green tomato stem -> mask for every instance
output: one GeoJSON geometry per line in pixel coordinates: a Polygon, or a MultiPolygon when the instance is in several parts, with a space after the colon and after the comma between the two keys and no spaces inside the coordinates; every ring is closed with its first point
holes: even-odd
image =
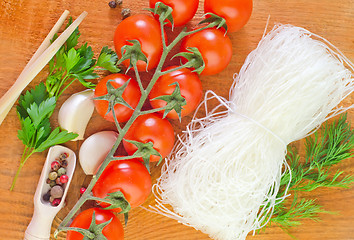
{"type": "Polygon", "coordinates": [[[171,69],[161,72],[160,72],[159,76],[161,76],[172,72],[180,70],[184,68],[187,68],[187,64],[184,64],[175,68],[171,69]]]}
{"type": "Polygon", "coordinates": [[[123,133],[122,132],[122,129],[117,119],[115,114],[115,110],[113,106],[112,110],[112,114],[114,117],[114,121],[119,134],[123,133]]]}
{"type": "MultiPolygon", "coordinates": [[[[74,231],[78,231],[85,232],[85,236],[91,240],[95,239],[95,234],[91,232],[88,230],[80,228],[72,227],[63,227],[63,231],[70,231],[68,230],[74,231]]],[[[57,236],[58,232],[55,232],[54,235],[55,239],[57,236]]]]}
{"type": "Polygon", "coordinates": [[[137,158],[135,156],[129,155],[131,156],[117,157],[112,157],[112,161],[114,161],[127,160],[137,158]]]}
{"type": "Polygon", "coordinates": [[[135,63],[134,66],[133,66],[136,77],[136,79],[137,81],[141,92],[144,92],[145,90],[142,84],[141,78],[137,68],[137,66],[135,63]]]}
{"type": "Polygon", "coordinates": [[[166,106],[162,107],[159,108],[153,109],[142,111],[141,110],[141,115],[150,114],[150,113],[154,113],[165,110],[166,108],[166,106]]]}

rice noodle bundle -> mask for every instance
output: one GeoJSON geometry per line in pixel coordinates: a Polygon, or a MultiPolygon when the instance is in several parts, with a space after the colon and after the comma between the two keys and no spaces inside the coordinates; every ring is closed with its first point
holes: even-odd
{"type": "Polygon", "coordinates": [[[159,213],[175,219],[186,225],[191,226],[208,234],[214,239],[245,239],[248,233],[262,227],[262,224],[270,218],[275,204],[282,200],[276,198],[279,188],[280,180],[287,166],[285,159],[287,145],[308,135],[329,118],[345,110],[337,105],[353,91],[353,65],[332,45],[322,38],[302,28],[286,25],[277,25],[262,39],[255,50],[249,54],[231,89],[229,101],[220,98],[220,105],[211,111],[207,109],[208,94],[204,102],[207,114],[204,118],[194,118],[175,147],[175,155],[166,160],[161,175],[153,189],[157,204],[151,208],[159,213]],[[220,111],[220,106],[226,106],[227,110],[220,111]],[[168,205],[172,206],[173,211],[169,210],[168,205]]]}

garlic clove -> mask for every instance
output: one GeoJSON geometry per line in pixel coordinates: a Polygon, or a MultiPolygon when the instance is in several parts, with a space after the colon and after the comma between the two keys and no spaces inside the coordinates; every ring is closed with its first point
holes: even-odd
{"type": "Polygon", "coordinates": [[[59,111],[58,116],[58,121],[61,128],[65,130],[79,134],[79,136],[71,141],[84,140],[84,135],[87,125],[89,121],[92,116],[94,109],[94,104],[92,99],[94,95],[93,90],[89,89],[84,91],[76,93],[71,96],[64,102],[59,111]]]}
{"type": "Polygon", "coordinates": [[[102,131],[92,135],[85,140],[82,144],[79,153],[79,158],[80,164],[86,175],[93,175],[104,160],[107,155],[116,141],[119,133],[112,131],[102,131]]]}

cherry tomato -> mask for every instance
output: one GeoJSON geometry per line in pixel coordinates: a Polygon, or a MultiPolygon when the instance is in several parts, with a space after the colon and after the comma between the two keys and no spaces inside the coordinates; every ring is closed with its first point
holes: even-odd
{"type": "MultiPolygon", "coordinates": [[[[159,23],[156,19],[149,15],[139,14],[128,17],[123,20],[117,27],[114,36],[114,43],[117,54],[121,59],[121,48],[125,45],[133,45],[126,40],[138,40],[141,45],[142,51],[148,59],[148,65],[147,70],[149,70],[156,67],[158,63],[161,56],[163,50],[161,32],[159,23]]],[[[146,64],[143,60],[138,60],[137,66],[139,71],[146,71],[146,64]]],[[[130,60],[126,60],[122,63],[128,67],[130,63],[130,60]]]]}
{"type": "Polygon", "coordinates": [[[204,0],[204,12],[206,13],[210,12],[225,18],[228,29],[229,32],[233,32],[237,31],[243,27],[248,21],[251,15],[253,6],[252,0],[204,0]]]}
{"type": "Polygon", "coordinates": [[[186,52],[188,48],[193,47],[197,47],[201,54],[205,63],[205,68],[201,74],[202,75],[211,75],[216,74],[220,72],[227,67],[231,60],[232,54],[232,44],[230,39],[225,33],[222,29],[210,28],[195,33],[184,38],[181,44],[181,52],[186,52]]]}
{"type": "MultiPolygon", "coordinates": [[[[93,211],[95,214],[96,224],[100,224],[108,221],[111,219],[113,220],[104,228],[102,232],[105,237],[109,240],[124,240],[124,233],[122,225],[119,219],[110,211],[97,208],[90,208],[80,213],[73,221],[69,227],[75,227],[87,229],[89,228],[92,220],[93,211]]],[[[71,230],[67,232],[66,240],[81,240],[85,237],[82,234],[71,230]]]]}
{"type": "MultiPolygon", "coordinates": [[[[161,2],[170,7],[173,9],[172,15],[174,22],[174,26],[180,26],[184,25],[193,18],[198,8],[199,0],[151,0],[149,1],[151,9],[152,8],[154,8],[157,2],[161,2]]],[[[168,25],[171,26],[171,24],[168,20],[168,25]]],[[[156,16],[157,18],[158,20],[158,16],[156,16]]]]}
{"type": "MultiPolygon", "coordinates": [[[[184,68],[164,75],[159,78],[152,89],[149,95],[150,104],[154,108],[159,108],[164,106],[167,104],[166,101],[160,100],[152,100],[155,98],[164,95],[168,95],[172,94],[175,89],[175,85],[170,85],[175,82],[179,83],[180,90],[181,92],[181,96],[185,98],[187,102],[183,107],[181,114],[182,117],[187,115],[195,110],[199,103],[201,99],[203,94],[202,85],[200,80],[197,74],[188,69],[184,68]]],[[[166,117],[173,119],[178,119],[178,115],[175,110],[170,111],[166,117]]],[[[178,66],[172,66],[165,69],[164,71],[172,69],[178,66]]]]}
{"type": "MultiPolygon", "coordinates": [[[[174,143],[174,131],[172,126],[167,119],[163,119],[157,114],[146,114],[138,117],[131,126],[124,138],[124,139],[142,142],[146,143],[151,141],[153,144],[153,148],[159,152],[162,156],[163,159],[170,153],[173,147],[174,143]]],[[[123,140],[124,147],[128,154],[131,155],[137,150],[136,146],[123,140]]],[[[157,161],[160,159],[158,156],[152,155],[150,159],[151,163],[157,161]]]]}
{"type": "MultiPolygon", "coordinates": [[[[123,99],[134,109],[137,105],[141,96],[140,89],[137,82],[126,75],[117,73],[119,74],[113,74],[109,75],[104,78],[98,83],[96,87],[94,96],[97,97],[102,96],[107,94],[107,82],[110,80],[114,80],[110,82],[114,88],[118,88],[122,86],[126,82],[130,79],[129,83],[122,95],[123,99]]],[[[114,122],[112,111],[106,114],[109,106],[109,102],[105,100],[94,100],[94,102],[97,112],[108,121],[114,122]]],[[[115,112],[118,122],[126,122],[132,116],[133,110],[121,104],[116,104],[114,107],[115,112]]]]}
{"type": "MultiPolygon", "coordinates": [[[[149,173],[145,166],[137,159],[132,159],[130,160],[123,160],[110,162],[100,177],[92,190],[94,196],[102,198],[106,197],[110,193],[121,191],[126,199],[130,204],[133,209],[145,202],[151,191],[152,181],[149,173]]],[[[109,206],[109,204],[105,203],[99,204],[103,207],[109,206]]],[[[121,209],[113,209],[113,211],[121,212],[121,209]]]]}

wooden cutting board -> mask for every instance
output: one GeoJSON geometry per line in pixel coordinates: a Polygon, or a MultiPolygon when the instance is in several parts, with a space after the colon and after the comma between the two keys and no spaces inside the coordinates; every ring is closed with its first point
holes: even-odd
{"type": "MultiPolygon", "coordinates": [[[[88,42],[97,53],[105,45],[113,47],[113,34],[116,26],[121,21],[120,8],[112,9],[108,8],[108,0],[90,0],[80,1],[58,0],[0,0],[0,95],[1,97],[14,82],[30,58],[61,14],[66,9],[70,10],[71,14],[75,19],[84,9],[89,14],[80,26],[81,42],[88,42]]],[[[254,49],[261,38],[269,17],[269,29],[276,23],[288,23],[305,28],[326,38],[337,46],[350,60],[354,62],[354,0],[255,0],[253,14],[248,24],[240,32],[229,34],[233,45],[233,56],[230,65],[220,74],[201,78],[205,90],[211,89],[221,96],[227,97],[234,73],[238,72],[249,52],[254,49]]],[[[29,159],[22,171],[14,191],[10,193],[9,188],[18,166],[24,145],[16,137],[19,124],[14,107],[0,127],[0,240],[23,240],[24,232],[33,214],[33,197],[44,161],[46,153],[36,154],[29,159]]],[[[350,189],[319,189],[308,194],[327,210],[337,212],[337,215],[321,214],[321,222],[305,221],[299,227],[291,229],[290,234],[302,240],[345,240],[354,239],[354,188],[350,189]]],[[[168,218],[138,208],[131,212],[129,224],[125,229],[126,240],[155,240],[176,239],[180,240],[209,239],[207,235],[168,218]]],[[[57,216],[53,224],[52,232],[79,198],[79,188],[83,185],[87,184],[89,180],[78,165],[67,199],[67,205],[57,216]]],[[[257,236],[249,236],[248,239],[293,239],[276,225],[257,236]]],[[[114,129],[113,125],[105,122],[95,113],[88,127],[86,136],[101,130],[114,129]]],[[[133,14],[144,12],[143,8],[148,7],[148,0],[124,0],[123,8],[130,8],[133,14]]],[[[354,162],[352,158],[339,166],[347,173],[354,174],[354,162]]],[[[177,133],[181,132],[191,118],[186,116],[181,123],[172,121],[177,133]]],[[[83,88],[78,84],[70,88],[60,100],[59,105],[72,93],[83,88]]],[[[203,1],[200,1],[198,13],[194,19],[188,26],[192,26],[200,20],[203,13],[203,1]]],[[[30,87],[44,79],[47,73],[46,69],[37,76],[30,87]]],[[[81,142],[65,144],[78,153],[81,142]]],[[[154,166],[152,172],[153,180],[158,177],[160,169],[154,166]]],[[[345,101],[346,106],[354,102],[353,96],[345,101]]],[[[354,112],[349,110],[348,118],[353,122],[354,112]]],[[[150,197],[145,205],[153,204],[153,197],[150,197]]],[[[54,125],[58,123],[54,114],[52,121],[54,125]]],[[[65,239],[65,234],[61,234],[59,239],[65,239]]]]}

